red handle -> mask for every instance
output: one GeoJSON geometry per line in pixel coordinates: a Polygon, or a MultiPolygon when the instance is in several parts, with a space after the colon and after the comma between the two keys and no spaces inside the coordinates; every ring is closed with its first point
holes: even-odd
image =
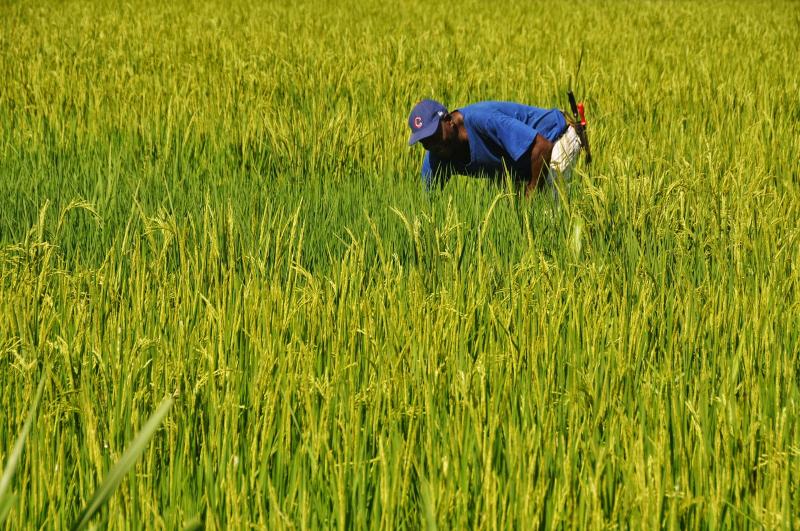
{"type": "Polygon", "coordinates": [[[581,125],[585,127],[587,124],[584,113],[584,106],[583,102],[577,104],[578,114],[579,112],[580,121],[581,125]]]}

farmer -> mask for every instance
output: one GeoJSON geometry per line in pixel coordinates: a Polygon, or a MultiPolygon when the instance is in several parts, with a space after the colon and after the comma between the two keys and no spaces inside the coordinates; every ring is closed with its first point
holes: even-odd
{"type": "Polygon", "coordinates": [[[425,98],[415,105],[410,114],[408,122],[411,132],[409,145],[420,142],[426,151],[422,166],[422,178],[428,190],[433,185],[443,186],[453,174],[502,179],[506,170],[517,185],[524,185],[526,198],[535,190],[543,188],[547,182],[551,187],[558,176],[567,177],[581,147],[581,143],[574,127],[568,123],[563,113],[557,109],[544,109],[511,102],[488,101],[471,104],[450,112],[439,102],[425,98]]]}

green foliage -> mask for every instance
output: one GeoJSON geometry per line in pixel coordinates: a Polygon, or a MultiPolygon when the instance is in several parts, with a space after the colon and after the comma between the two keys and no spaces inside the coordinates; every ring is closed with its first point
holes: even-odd
{"type": "Polygon", "coordinates": [[[80,514],[79,518],[72,529],[80,529],[85,527],[92,518],[107,501],[136,462],[147,446],[149,442],[173,405],[173,399],[168,397],[161,404],[142,428],[120,459],[113,467],[104,481],[98,488],[85,508],[80,514]]]}
{"type": "Polygon", "coordinates": [[[17,467],[27,438],[36,414],[46,379],[42,376],[34,400],[30,407],[25,423],[4,467],[2,477],[0,477],[0,525],[4,522],[11,508],[16,501],[17,494],[10,490],[11,482],[17,467]]]}
{"type": "Polygon", "coordinates": [[[64,528],[78,522],[107,477],[119,485],[92,522],[103,528],[574,528],[800,527],[800,294],[800,182],[798,178],[800,69],[794,55],[800,14],[792,2],[462,2],[455,6],[416,2],[235,2],[4,2],[0,9],[0,463],[17,462],[13,500],[0,492],[0,511],[8,528],[64,528]],[[429,196],[419,185],[420,150],[407,148],[407,113],[418,98],[436,97],[451,107],[489,98],[563,107],[581,47],[586,50],[575,94],[586,103],[595,162],[578,170],[558,205],[545,193],[528,202],[503,188],[460,177],[429,196]],[[145,424],[165,395],[179,397],[156,433],[145,424]],[[25,420],[35,407],[43,366],[49,378],[33,430],[25,420]],[[153,436],[148,445],[132,443],[139,432],[153,436]],[[27,434],[25,453],[8,451],[27,434]]]}

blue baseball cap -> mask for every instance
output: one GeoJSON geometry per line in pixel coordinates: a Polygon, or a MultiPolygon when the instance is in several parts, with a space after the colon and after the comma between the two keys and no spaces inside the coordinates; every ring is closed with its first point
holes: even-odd
{"type": "Polygon", "coordinates": [[[440,103],[434,100],[428,99],[424,99],[415,105],[410,114],[408,122],[410,128],[412,132],[408,144],[412,145],[419,141],[432,135],[436,132],[440,121],[448,112],[446,108],[440,103]]]}

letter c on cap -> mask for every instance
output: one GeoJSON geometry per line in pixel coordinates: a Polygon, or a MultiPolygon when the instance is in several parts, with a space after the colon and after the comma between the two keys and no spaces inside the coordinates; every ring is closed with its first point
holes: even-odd
{"type": "Polygon", "coordinates": [[[418,116],[414,118],[414,125],[416,129],[420,129],[421,128],[423,124],[422,119],[420,116],[418,116]]]}

